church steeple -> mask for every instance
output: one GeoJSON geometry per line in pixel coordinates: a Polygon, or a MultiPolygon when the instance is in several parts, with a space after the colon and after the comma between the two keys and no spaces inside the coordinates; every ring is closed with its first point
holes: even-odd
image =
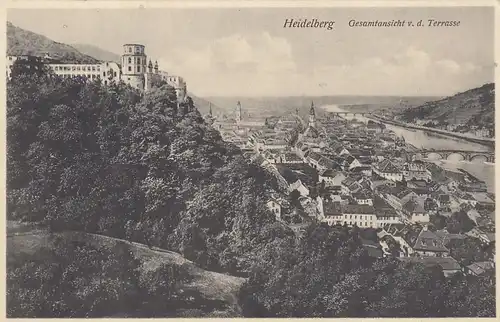
{"type": "Polygon", "coordinates": [[[316,118],[315,120],[315,114],[314,103],[312,100],[309,116],[309,127],[315,127],[316,123],[315,125],[316,118]]]}

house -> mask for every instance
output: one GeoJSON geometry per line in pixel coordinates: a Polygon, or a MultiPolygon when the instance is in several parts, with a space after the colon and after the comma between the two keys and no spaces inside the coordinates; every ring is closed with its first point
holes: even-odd
{"type": "Polygon", "coordinates": [[[362,205],[368,205],[373,206],[373,195],[368,191],[366,190],[362,190],[352,194],[352,198],[353,197],[357,204],[362,205]]]}
{"type": "Polygon", "coordinates": [[[304,160],[295,153],[291,153],[289,152],[281,155],[281,163],[288,164],[286,163],[291,163],[300,164],[304,163],[304,160]]]}
{"type": "Polygon", "coordinates": [[[412,199],[410,200],[404,204],[402,209],[403,213],[407,215],[409,220],[413,223],[429,223],[430,221],[429,214],[424,210],[424,206],[422,202],[416,199],[412,199]]]}
{"type": "Polygon", "coordinates": [[[319,179],[320,183],[321,181],[325,182],[325,186],[327,187],[336,186],[341,186],[342,182],[346,179],[346,177],[344,173],[339,171],[335,171],[331,169],[327,169],[319,173],[319,179]]]}
{"type": "Polygon", "coordinates": [[[412,246],[413,250],[418,256],[427,257],[445,257],[449,256],[449,250],[445,247],[442,239],[433,232],[427,229],[427,226],[424,226],[417,237],[412,246]]]}
{"type": "Polygon", "coordinates": [[[377,218],[377,227],[381,228],[387,225],[401,223],[401,218],[397,213],[384,199],[377,195],[375,195],[373,199],[373,204],[377,218]]]}
{"type": "Polygon", "coordinates": [[[362,166],[361,162],[355,157],[351,155],[350,155],[346,157],[344,161],[344,170],[351,170],[354,168],[362,166]]]}
{"type": "Polygon", "coordinates": [[[392,188],[390,192],[385,194],[387,200],[389,204],[397,210],[402,210],[404,204],[405,204],[410,200],[418,197],[417,194],[410,190],[400,187],[394,187],[396,188],[392,188]]]}
{"type": "Polygon", "coordinates": [[[404,257],[398,259],[402,261],[409,263],[417,263],[422,264],[427,267],[434,267],[436,266],[441,268],[443,273],[446,278],[461,271],[461,266],[456,260],[451,257],[404,257]]]}
{"type": "Polygon", "coordinates": [[[471,275],[478,276],[482,275],[489,271],[494,271],[495,269],[495,265],[493,262],[489,261],[484,261],[482,262],[477,262],[473,263],[466,267],[465,271],[466,273],[471,275]]]}
{"type": "Polygon", "coordinates": [[[372,165],[373,169],[373,172],[383,178],[394,181],[402,181],[403,179],[403,173],[394,163],[387,159],[384,160],[376,164],[372,165]]]}
{"type": "Polygon", "coordinates": [[[350,226],[354,226],[355,225],[361,228],[377,228],[377,220],[373,206],[367,205],[345,205],[342,209],[344,223],[350,226]]]}
{"type": "Polygon", "coordinates": [[[343,223],[342,205],[338,202],[324,201],[322,205],[323,213],[323,220],[321,221],[328,223],[328,225],[332,226],[333,225],[339,225],[343,223]]]}
{"type": "Polygon", "coordinates": [[[407,188],[414,192],[419,196],[425,198],[426,198],[430,196],[432,192],[432,186],[427,183],[426,181],[422,180],[409,180],[411,181],[407,181],[407,188]]]}
{"type": "Polygon", "coordinates": [[[371,166],[367,165],[362,165],[350,169],[350,172],[353,173],[359,173],[369,177],[372,176],[373,170],[371,166]]]}
{"type": "Polygon", "coordinates": [[[403,175],[406,181],[413,180],[421,180],[430,181],[432,177],[431,173],[427,168],[424,162],[420,161],[416,161],[410,162],[404,165],[403,175]]]}
{"type": "Polygon", "coordinates": [[[302,196],[308,196],[310,192],[310,190],[302,183],[300,179],[295,182],[289,185],[289,193],[290,193],[295,190],[297,190],[300,194],[302,196]]]}
{"type": "Polygon", "coordinates": [[[281,204],[279,200],[275,198],[271,198],[266,204],[269,210],[275,215],[276,219],[276,220],[280,221],[281,220],[281,216],[282,210],[281,204]]]}
{"type": "Polygon", "coordinates": [[[330,225],[346,225],[350,227],[357,226],[361,228],[376,228],[376,218],[373,207],[366,205],[343,205],[337,202],[324,202],[323,208],[325,218],[322,220],[330,225]]]}

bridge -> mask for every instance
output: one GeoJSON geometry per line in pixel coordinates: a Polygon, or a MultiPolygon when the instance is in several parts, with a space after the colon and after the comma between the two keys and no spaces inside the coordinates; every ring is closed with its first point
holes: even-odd
{"type": "Polygon", "coordinates": [[[350,112],[344,111],[346,112],[328,112],[328,115],[345,116],[354,116],[354,117],[359,115],[363,116],[368,115],[374,115],[370,112],[350,112]]]}
{"type": "Polygon", "coordinates": [[[468,151],[464,150],[444,149],[426,149],[408,153],[414,158],[412,159],[423,158],[429,158],[429,156],[433,155],[439,159],[444,160],[448,160],[451,155],[460,157],[460,161],[478,161],[489,162],[494,163],[495,159],[495,155],[494,151],[468,151]]]}

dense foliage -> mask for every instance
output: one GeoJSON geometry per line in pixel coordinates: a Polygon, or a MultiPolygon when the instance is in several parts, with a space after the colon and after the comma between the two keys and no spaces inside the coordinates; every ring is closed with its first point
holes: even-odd
{"type": "Polygon", "coordinates": [[[396,259],[371,259],[361,244],[360,237],[356,229],[350,231],[345,227],[334,228],[318,226],[311,227],[298,242],[292,237],[277,239],[269,242],[255,264],[255,268],[247,283],[241,290],[241,297],[245,315],[256,317],[412,317],[495,316],[495,279],[493,275],[478,277],[465,276],[460,273],[447,279],[438,267],[425,267],[420,264],[414,265],[400,262],[396,259]]]}
{"type": "MultiPolygon", "coordinates": [[[[266,190],[271,181],[261,168],[245,160],[237,148],[222,141],[220,135],[204,123],[201,116],[190,100],[177,104],[173,88],[162,85],[143,95],[122,84],[102,85],[99,81],[88,83],[81,79],[62,79],[46,73],[33,73],[16,64],[7,87],[7,128],[8,219],[42,223],[53,231],[77,230],[102,234],[178,251],[205,268],[250,276],[240,296],[245,316],[494,316],[494,279],[490,277],[471,279],[460,275],[447,281],[440,271],[389,259],[372,260],[362,246],[358,230],[312,225],[301,239],[285,225],[278,223],[265,207],[266,190]]],[[[140,295],[142,305],[154,313],[159,304],[157,296],[172,297],[172,280],[163,278],[169,271],[163,274],[156,272],[138,278],[128,293],[125,279],[116,284],[126,293],[120,298],[103,295],[106,300],[93,304],[99,297],[92,293],[80,293],[87,284],[73,284],[74,275],[62,285],[70,284],[68,294],[58,294],[22,316],[42,316],[51,311],[46,306],[79,293],[82,297],[51,310],[60,317],[74,311],[74,315],[105,316],[118,303],[128,303],[128,295],[144,291],[155,296],[140,295]]],[[[10,309],[19,313],[30,300],[38,304],[50,285],[57,284],[52,269],[67,270],[72,265],[83,268],[77,274],[89,274],[89,281],[96,279],[100,269],[98,254],[86,249],[71,256],[75,262],[64,261],[65,254],[56,255],[54,260],[43,265],[37,262],[9,268],[10,309]],[[31,281],[34,271],[49,274],[45,283],[31,281]],[[94,267],[86,267],[83,262],[94,263],[94,267]]],[[[135,267],[125,266],[131,275],[135,267]]],[[[117,277],[110,273],[109,284],[117,277]]],[[[103,292],[101,287],[91,292],[103,292]]]]}
{"type": "Polygon", "coordinates": [[[45,223],[54,230],[81,230],[134,240],[154,246],[181,251],[185,256],[207,267],[228,269],[238,264],[232,261],[234,253],[241,253],[258,233],[259,227],[271,221],[272,217],[264,207],[265,175],[256,165],[246,163],[236,148],[224,143],[217,132],[208,127],[190,101],[177,105],[174,89],[164,85],[149,92],[144,96],[121,83],[104,87],[99,82],[87,83],[80,79],[63,79],[45,74],[28,74],[20,63],[13,72],[13,79],[8,84],[8,196],[9,218],[18,220],[45,223]]]}

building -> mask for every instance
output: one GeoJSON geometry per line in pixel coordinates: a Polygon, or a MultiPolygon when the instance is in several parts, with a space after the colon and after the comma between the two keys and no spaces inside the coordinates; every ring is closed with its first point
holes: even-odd
{"type": "Polygon", "coordinates": [[[270,198],[270,199],[266,204],[268,208],[275,216],[276,220],[281,220],[281,216],[282,212],[281,202],[278,199],[274,198],[270,198]]]}
{"type": "Polygon", "coordinates": [[[415,161],[406,164],[403,171],[403,175],[406,181],[415,180],[421,180],[430,181],[432,176],[431,172],[426,167],[424,162],[420,161],[415,161]]]}
{"type": "MultiPolygon", "coordinates": [[[[106,85],[116,83],[123,82],[140,91],[149,91],[155,82],[164,81],[175,89],[178,101],[185,101],[187,93],[187,86],[182,77],[178,76],[170,75],[166,72],[160,70],[157,62],[153,64],[150,59],[148,64],[145,50],[145,46],[140,44],[124,44],[120,64],[113,62],[101,62],[94,64],[81,64],[63,63],[53,60],[48,56],[35,58],[48,66],[54,74],[64,78],[81,77],[92,81],[99,79],[106,85]]],[[[11,77],[11,68],[18,59],[26,60],[27,55],[21,56],[7,56],[7,77],[11,77]]]]}
{"type": "Polygon", "coordinates": [[[403,205],[402,212],[408,216],[408,220],[413,223],[429,223],[430,221],[429,215],[424,209],[424,205],[416,199],[411,199],[403,205]]]}
{"type": "Polygon", "coordinates": [[[374,172],[381,177],[389,180],[396,181],[402,181],[403,179],[403,172],[395,165],[390,161],[390,160],[386,159],[381,162],[373,166],[373,172],[374,172]]]}
{"type": "Polygon", "coordinates": [[[314,102],[311,102],[311,106],[309,114],[309,119],[308,126],[314,128],[316,127],[316,118],[314,106],[314,102]]]}

